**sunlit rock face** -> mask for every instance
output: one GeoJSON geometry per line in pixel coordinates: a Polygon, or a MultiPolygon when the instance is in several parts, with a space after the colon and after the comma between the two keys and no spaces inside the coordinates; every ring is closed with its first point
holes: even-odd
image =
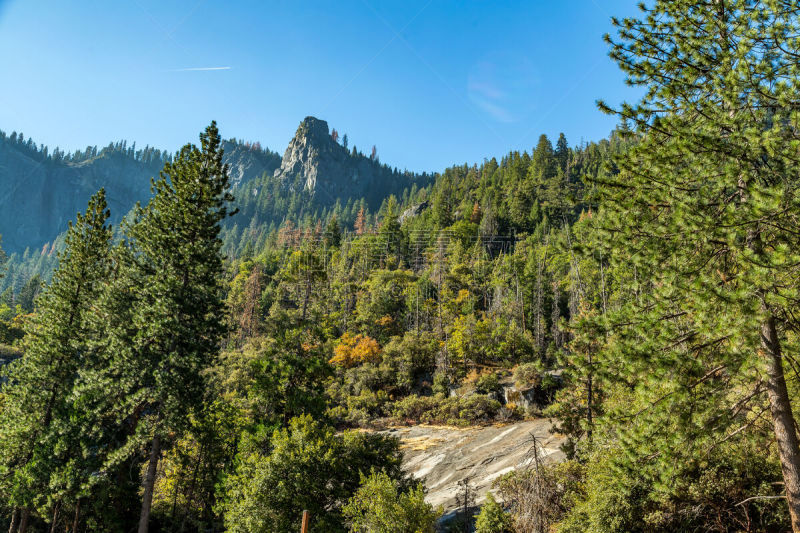
{"type": "Polygon", "coordinates": [[[301,188],[311,192],[316,202],[323,205],[332,205],[338,199],[369,197],[371,193],[393,188],[393,171],[374,160],[361,154],[353,154],[333,139],[326,121],[309,116],[302,121],[284,153],[280,168],[275,171],[275,177],[284,181],[292,189],[301,188]]]}
{"type": "Polygon", "coordinates": [[[551,433],[552,423],[544,418],[505,425],[463,428],[421,425],[389,429],[382,432],[399,438],[404,457],[403,468],[409,476],[424,483],[427,501],[435,506],[442,505],[450,518],[458,508],[457,498],[460,488],[459,483],[468,480],[470,488],[474,492],[476,505],[482,503],[488,491],[496,492],[493,482],[508,472],[532,467],[534,448],[543,462],[561,461],[565,457],[560,447],[564,442],[564,436],[551,433]]]}

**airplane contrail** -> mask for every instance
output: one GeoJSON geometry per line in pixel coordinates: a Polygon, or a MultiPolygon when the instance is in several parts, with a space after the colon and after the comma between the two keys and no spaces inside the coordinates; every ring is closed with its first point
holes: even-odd
{"type": "Polygon", "coordinates": [[[220,67],[199,67],[183,68],[171,70],[174,72],[195,71],[210,71],[225,70],[229,70],[233,67],[227,66],[220,67]]]}

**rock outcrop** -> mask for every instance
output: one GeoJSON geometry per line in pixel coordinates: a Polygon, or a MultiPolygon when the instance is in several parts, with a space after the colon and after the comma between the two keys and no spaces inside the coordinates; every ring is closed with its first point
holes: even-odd
{"type": "Polygon", "coordinates": [[[400,438],[403,455],[403,468],[412,478],[422,481],[426,490],[426,501],[436,506],[442,505],[450,517],[457,508],[456,496],[459,490],[459,482],[468,479],[470,488],[476,496],[475,504],[480,504],[488,491],[492,490],[492,483],[503,475],[516,469],[522,469],[532,466],[532,450],[535,437],[540,456],[546,462],[563,460],[565,454],[559,449],[564,440],[563,436],[550,434],[551,422],[545,419],[537,419],[512,424],[483,427],[460,428],[421,425],[391,429],[383,432],[400,438]]]}
{"type": "Polygon", "coordinates": [[[235,188],[265,173],[272,174],[280,164],[281,160],[279,154],[268,150],[263,150],[239,143],[228,141],[223,142],[224,162],[228,164],[230,168],[231,185],[235,188]]]}
{"type": "Polygon", "coordinates": [[[399,194],[406,186],[410,186],[415,180],[422,182],[423,178],[413,174],[394,170],[363,154],[350,152],[332,138],[326,121],[309,116],[302,121],[284,153],[280,166],[273,175],[294,190],[305,190],[311,193],[316,203],[320,205],[332,205],[338,200],[366,198],[369,203],[374,205],[390,194],[399,194]]]}
{"type": "Polygon", "coordinates": [[[398,218],[398,222],[401,224],[408,220],[416,217],[420,215],[430,204],[426,201],[419,204],[413,205],[405,210],[398,218]]]}

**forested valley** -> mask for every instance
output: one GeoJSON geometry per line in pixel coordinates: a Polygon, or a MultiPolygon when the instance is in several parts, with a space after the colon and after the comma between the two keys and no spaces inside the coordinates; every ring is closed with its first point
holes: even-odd
{"type": "MultiPolygon", "coordinates": [[[[533,149],[421,176],[388,168],[324,128],[324,150],[377,175],[384,188],[358,197],[322,199],[300,179],[280,180],[275,157],[263,176],[235,185],[223,156],[225,145],[215,122],[176,154],[162,157],[150,200],[111,220],[105,190],[99,190],[54,245],[15,260],[16,283],[7,285],[0,304],[0,356],[4,361],[0,399],[0,512],[12,533],[70,531],[299,532],[304,510],[312,532],[765,532],[800,531],[800,448],[796,413],[800,407],[800,131],[800,5],[790,0],[658,0],[633,19],[613,20],[619,33],[608,37],[611,57],[643,95],[636,103],[598,106],[619,119],[619,126],[604,140],[576,145],[542,135],[533,149]],[[445,523],[442,509],[425,502],[425,486],[404,472],[401,442],[380,429],[406,425],[487,426],[532,418],[551,418],[566,458],[556,462],[533,461],[498,478],[491,495],[445,523]]],[[[318,121],[305,119],[295,144],[305,144],[318,121]]]]}

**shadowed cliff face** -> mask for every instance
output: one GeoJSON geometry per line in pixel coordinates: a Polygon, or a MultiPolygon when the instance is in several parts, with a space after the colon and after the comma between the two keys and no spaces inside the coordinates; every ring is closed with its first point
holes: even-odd
{"type": "Polygon", "coordinates": [[[68,221],[74,219],[77,212],[85,210],[88,197],[102,187],[106,187],[109,206],[116,222],[129,211],[136,201],[145,200],[149,195],[149,178],[154,172],[147,164],[139,162],[120,153],[111,153],[78,163],[65,162],[48,159],[37,160],[9,143],[0,141],[0,229],[3,248],[9,251],[20,251],[26,247],[35,247],[52,240],[66,229],[68,221]]]}
{"type": "MultiPolygon", "coordinates": [[[[96,156],[77,163],[49,158],[33,153],[5,139],[0,139],[0,232],[3,248],[9,252],[20,252],[27,247],[36,248],[54,239],[67,228],[68,221],[74,220],[76,213],[83,211],[90,196],[102,187],[106,188],[112,223],[116,225],[132,209],[136,202],[146,203],[150,196],[150,179],[158,174],[163,161],[145,162],[134,157],[128,151],[105,151],[96,156]]],[[[234,187],[266,172],[271,174],[279,163],[276,154],[249,148],[240,144],[224,142],[225,160],[231,167],[231,177],[234,187]]]]}

